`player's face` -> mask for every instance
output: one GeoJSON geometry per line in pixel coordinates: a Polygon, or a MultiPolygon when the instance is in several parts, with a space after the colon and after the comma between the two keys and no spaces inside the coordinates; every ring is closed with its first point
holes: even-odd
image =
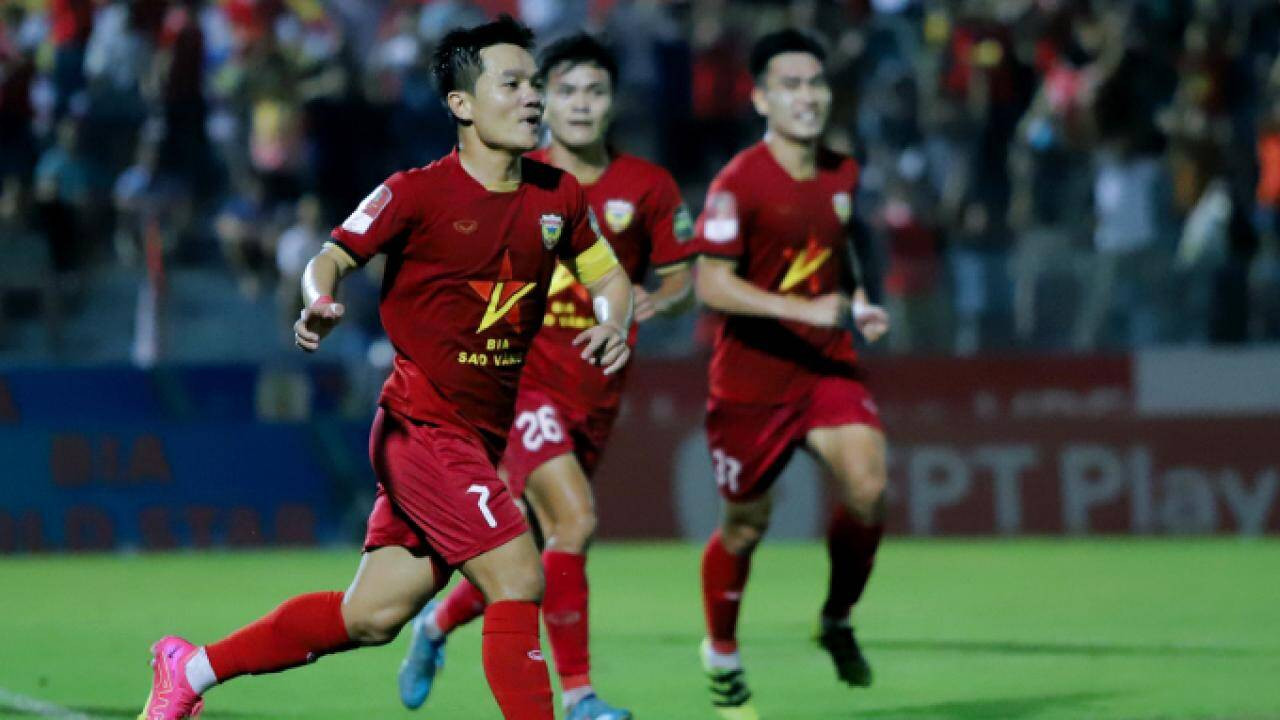
{"type": "Polygon", "coordinates": [[[538,145],[543,107],[543,98],[540,81],[536,77],[536,67],[532,54],[517,45],[501,44],[488,47],[480,52],[484,70],[477,79],[473,93],[464,93],[467,114],[460,116],[471,120],[478,137],[486,146],[526,153],[538,145]]]}
{"type": "Polygon", "coordinates": [[[580,63],[572,65],[562,63],[548,74],[546,109],[546,121],[553,137],[557,142],[571,149],[582,149],[603,141],[611,118],[613,95],[610,77],[607,71],[594,63],[580,63]]]}
{"type": "Polygon", "coordinates": [[[753,90],[753,102],[758,113],[765,117],[770,131],[796,141],[812,141],[820,137],[825,127],[830,111],[832,96],[822,63],[814,55],[804,52],[788,52],[776,55],[770,60],[763,81],[753,90]]]}

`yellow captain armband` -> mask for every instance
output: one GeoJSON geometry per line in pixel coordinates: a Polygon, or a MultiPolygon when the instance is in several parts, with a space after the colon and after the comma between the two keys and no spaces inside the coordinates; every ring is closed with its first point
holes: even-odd
{"type": "Polygon", "coordinates": [[[612,269],[618,265],[618,261],[611,247],[607,241],[602,238],[574,259],[575,275],[582,284],[590,286],[602,278],[612,269]]]}

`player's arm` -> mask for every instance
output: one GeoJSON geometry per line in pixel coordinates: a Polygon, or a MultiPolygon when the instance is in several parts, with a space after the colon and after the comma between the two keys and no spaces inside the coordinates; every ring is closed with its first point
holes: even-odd
{"type": "Polygon", "coordinates": [[[762,317],[799,322],[821,327],[838,327],[849,311],[850,305],[849,299],[841,293],[831,293],[810,299],[795,295],[787,295],[764,290],[737,276],[735,260],[702,255],[698,261],[695,286],[698,299],[709,308],[726,314],[762,317]]]}
{"type": "Polygon", "coordinates": [[[680,263],[658,269],[659,285],[652,293],[639,286],[635,286],[635,315],[637,321],[642,322],[649,320],[656,315],[675,316],[682,314],[694,306],[696,299],[693,286],[693,275],[688,263],[680,263]]]}
{"type": "Polygon", "coordinates": [[[299,319],[295,324],[295,342],[303,350],[313,352],[317,350],[320,342],[340,321],[344,313],[345,307],[334,300],[339,282],[347,274],[358,267],[358,263],[344,250],[333,243],[326,243],[322,250],[310,260],[304,272],[301,281],[304,306],[299,319]]]}
{"type": "Polygon", "coordinates": [[[751,223],[750,207],[761,201],[754,198],[750,188],[732,176],[720,176],[711,183],[702,215],[697,224],[696,240],[699,253],[695,283],[696,296],[705,306],[722,313],[793,321],[821,327],[838,327],[847,315],[849,307],[848,297],[840,293],[831,293],[811,299],[799,296],[772,292],[757,286],[737,275],[737,264],[747,251],[743,232],[751,223]]]}
{"type": "Polygon", "coordinates": [[[330,240],[308,264],[301,279],[302,292],[305,305],[295,326],[295,342],[304,351],[315,352],[320,342],[340,321],[345,308],[333,299],[341,278],[362,265],[407,231],[408,227],[417,220],[419,213],[412,199],[406,173],[396,173],[373,190],[341,225],[333,230],[330,240]]]}
{"type": "Polygon", "coordinates": [[[870,238],[866,226],[855,217],[849,224],[848,242],[846,244],[846,261],[841,277],[841,285],[852,298],[851,311],[855,326],[868,342],[874,342],[884,335],[890,328],[890,319],[886,310],[870,301],[867,291],[867,275],[865,269],[871,265],[870,250],[870,238]]]}
{"type": "Polygon", "coordinates": [[[675,316],[687,311],[696,304],[691,267],[695,230],[693,220],[674,179],[663,170],[657,178],[652,194],[646,197],[646,211],[643,215],[645,226],[651,240],[650,262],[654,265],[659,281],[657,289],[652,292],[636,286],[636,317],[641,323],[657,315],[675,316]]]}
{"type": "Polygon", "coordinates": [[[632,322],[633,304],[633,288],[626,274],[618,263],[606,241],[601,239],[596,246],[579,256],[579,262],[575,263],[575,274],[591,295],[597,324],[578,335],[572,345],[582,347],[581,358],[604,368],[604,375],[614,374],[629,361],[630,349],[627,343],[627,334],[632,322]],[[581,258],[601,249],[608,252],[608,261],[602,258],[583,262],[581,258]]]}

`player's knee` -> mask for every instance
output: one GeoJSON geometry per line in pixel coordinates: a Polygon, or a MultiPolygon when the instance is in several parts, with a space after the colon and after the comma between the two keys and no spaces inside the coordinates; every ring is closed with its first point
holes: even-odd
{"type": "Polygon", "coordinates": [[[412,609],[398,605],[350,610],[344,614],[350,639],[362,645],[382,645],[390,642],[397,636],[400,630],[414,614],[412,609]]]}
{"type": "Polygon", "coordinates": [[[545,586],[541,564],[534,564],[530,567],[521,566],[505,569],[500,577],[490,579],[478,585],[489,603],[509,600],[541,602],[545,586]]]}
{"type": "Polygon", "coordinates": [[[721,542],[729,553],[736,555],[741,555],[749,553],[762,541],[767,529],[767,520],[755,519],[751,521],[731,521],[724,524],[721,530],[721,542]]]}
{"type": "Polygon", "coordinates": [[[867,465],[853,467],[847,482],[847,504],[850,510],[866,523],[879,523],[883,518],[887,478],[883,468],[867,465]]]}
{"type": "Polygon", "coordinates": [[[578,553],[585,551],[593,538],[598,524],[597,518],[594,512],[590,511],[557,521],[548,538],[547,547],[561,552],[578,553]]]}

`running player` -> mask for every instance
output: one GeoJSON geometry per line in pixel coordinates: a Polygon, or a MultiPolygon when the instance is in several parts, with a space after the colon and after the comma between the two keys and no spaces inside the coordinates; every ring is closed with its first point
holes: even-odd
{"type": "Polygon", "coordinates": [[[340,279],[379,252],[388,255],[380,316],[397,353],[371,430],[370,455],[379,484],[360,565],[348,591],[302,594],[221,641],[200,648],[171,635],[153,645],[154,684],[141,718],[166,720],[198,714],[208,688],[239,676],[287,670],[333,652],[389,642],[458,567],[487,597],[482,656],[487,679],[505,718],[554,720],[549,677],[540,650],[537,603],[544,587],[538,553],[524,518],[495,470],[512,423],[519,371],[545,311],[546,295],[558,258],[570,266],[601,308],[602,321],[575,337],[578,352],[610,375],[627,361],[632,291],[607,242],[600,238],[579,183],[569,174],[523,157],[538,141],[543,102],[528,30],[506,16],[496,22],[447,34],[435,54],[435,75],[458,130],[458,150],[426,167],[396,174],[374,190],[332,235],[333,240],[310,262],[302,282],[307,305],[295,327],[297,345],[312,352],[341,319],[344,307],[332,299],[340,279]]]}
{"type": "MultiPolygon", "coordinates": [[[[543,614],[569,720],[630,719],[630,712],[609,705],[596,695],[591,685],[588,640],[588,587],[584,558],[596,525],[590,481],[618,411],[626,372],[613,375],[567,372],[578,361],[573,337],[596,322],[588,291],[561,268],[552,281],[550,304],[542,330],[534,342],[521,381],[516,417],[502,463],[513,496],[524,496],[535,513],[546,541],[543,559],[546,581],[543,614]]],[[[687,261],[694,227],[673,180],[665,170],[634,156],[613,151],[606,142],[618,69],[612,53],[590,35],[576,35],[551,44],[541,56],[540,73],[547,83],[546,121],[551,135],[550,145],[532,156],[572,173],[584,186],[591,208],[604,222],[603,231],[635,286],[637,321],[659,314],[675,314],[693,305],[692,280],[687,261]],[[652,265],[662,282],[651,296],[639,286],[652,265]]],[[[425,702],[443,658],[444,637],[453,629],[479,615],[485,600],[473,584],[461,582],[441,603],[429,603],[414,625],[414,640],[400,673],[401,700],[412,709],[425,702]]]]}
{"type": "Polygon", "coordinates": [[[802,33],[790,29],[763,37],[751,52],[754,109],[767,120],[764,140],[739,153],[712,182],[698,228],[699,258],[696,288],[700,300],[723,315],[710,366],[710,394],[706,426],[716,481],[724,501],[722,523],[706,545],[701,568],[707,635],[700,652],[711,683],[713,705],[722,719],[749,720],[758,717],[743,675],[735,631],[752,553],[770,522],[773,483],[798,447],[812,453],[835,479],[841,501],[827,535],[831,566],[830,585],[819,618],[819,639],[834,661],[840,679],[852,685],[868,686],[872,674],[856,643],[848,618],[865,585],[882,531],[882,507],[885,484],[885,443],[874,403],[862,382],[850,331],[842,328],[850,318],[867,340],[875,340],[889,328],[886,312],[869,303],[857,281],[857,264],[850,250],[850,218],[858,169],[853,160],[822,147],[821,138],[832,101],[820,44],[802,33]]]}

